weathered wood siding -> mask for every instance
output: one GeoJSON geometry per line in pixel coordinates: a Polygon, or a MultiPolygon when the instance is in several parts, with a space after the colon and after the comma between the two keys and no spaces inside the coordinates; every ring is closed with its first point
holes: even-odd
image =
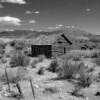
{"type": "Polygon", "coordinates": [[[70,50],[72,46],[61,36],[60,35],[54,43],[53,42],[52,49],[52,56],[61,56],[65,54],[66,52],[70,50]]]}

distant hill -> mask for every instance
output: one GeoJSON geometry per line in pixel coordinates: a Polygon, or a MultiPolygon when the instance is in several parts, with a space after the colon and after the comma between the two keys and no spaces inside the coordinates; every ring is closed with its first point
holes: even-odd
{"type": "Polygon", "coordinates": [[[82,30],[75,28],[61,28],[61,29],[50,31],[38,31],[24,30],[20,30],[10,31],[6,31],[0,32],[0,37],[3,38],[1,37],[6,38],[20,38],[31,39],[41,36],[39,35],[44,35],[49,36],[50,35],[54,35],[58,34],[63,33],[67,36],[73,38],[80,37],[84,36],[82,37],[87,37],[92,39],[94,36],[96,37],[96,36],[92,34],[83,30],[82,30]]]}

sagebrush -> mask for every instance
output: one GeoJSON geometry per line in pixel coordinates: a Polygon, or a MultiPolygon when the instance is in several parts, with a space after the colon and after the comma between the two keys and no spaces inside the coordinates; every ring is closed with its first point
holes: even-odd
{"type": "Polygon", "coordinates": [[[11,67],[15,67],[20,66],[25,67],[29,65],[30,61],[29,57],[27,57],[22,51],[18,51],[14,54],[13,55],[11,58],[11,59],[10,63],[11,67]]]}

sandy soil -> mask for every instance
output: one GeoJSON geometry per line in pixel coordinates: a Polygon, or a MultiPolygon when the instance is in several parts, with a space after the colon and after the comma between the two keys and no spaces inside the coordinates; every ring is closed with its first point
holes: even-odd
{"type": "MultiPolygon", "coordinates": [[[[98,91],[100,91],[100,82],[94,82],[89,88],[85,88],[81,90],[81,95],[82,93],[85,97],[86,98],[72,96],[70,93],[74,89],[74,85],[70,82],[69,82],[66,80],[51,80],[57,77],[58,76],[54,73],[50,73],[52,72],[45,71],[44,75],[38,75],[37,72],[40,67],[41,64],[39,64],[38,63],[37,68],[29,69],[27,70],[29,71],[25,81],[20,81],[20,84],[24,97],[25,98],[19,99],[8,97],[1,95],[0,96],[0,100],[96,100],[100,100],[100,96],[94,96],[94,94],[98,91]],[[26,79],[33,79],[32,80],[32,81],[35,93],[35,99],[34,98],[30,85],[30,81],[26,79]],[[53,92],[48,89],[52,89],[56,91],[53,92]]],[[[12,84],[10,84],[11,88],[11,90],[17,92],[18,94],[18,91],[16,87],[12,84]]],[[[0,85],[1,89],[3,87],[7,87],[7,85],[3,84],[0,85]]],[[[85,64],[89,64],[89,65],[91,64],[87,63],[85,64]]],[[[44,63],[42,64],[45,65],[44,63]]],[[[47,66],[43,66],[45,67],[47,66]]]]}

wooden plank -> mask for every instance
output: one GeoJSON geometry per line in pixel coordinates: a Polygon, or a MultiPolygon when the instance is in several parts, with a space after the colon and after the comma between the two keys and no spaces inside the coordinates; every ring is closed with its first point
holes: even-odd
{"type": "Polygon", "coordinates": [[[30,84],[33,96],[34,96],[34,100],[35,100],[35,92],[33,87],[32,80],[30,80],[30,84]]]}
{"type": "Polygon", "coordinates": [[[10,89],[10,84],[7,71],[7,68],[5,68],[5,74],[7,81],[8,87],[8,91],[12,91],[10,89]]]}

